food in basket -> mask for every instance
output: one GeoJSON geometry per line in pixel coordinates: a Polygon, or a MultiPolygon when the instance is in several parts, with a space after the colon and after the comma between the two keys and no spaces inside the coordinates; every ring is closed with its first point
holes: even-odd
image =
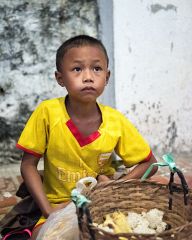
{"type": "Polygon", "coordinates": [[[127,216],[123,213],[119,211],[113,212],[115,213],[108,214],[104,217],[105,221],[101,224],[96,224],[94,223],[95,226],[109,232],[118,233],[130,233],[130,232],[142,234],[152,234],[159,233],[163,232],[166,228],[167,224],[163,221],[163,218],[164,212],[158,209],[154,208],[155,209],[152,209],[147,212],[143,212],[140,214],[133,212],[128,212],[127,216]]]}
{"type": "Polygon", "coordinates": [[[129,212],[128,215],[128,219],[130,226],[132,229],[134,233],[142,233],[142,234],[146,233],[152,234],[159,233],[163,232],[166,228],[167,224],[163,221],[163,218],[164,212],[155,208],[153,209],[152,209],[147,212],[143,212],[140,214],[132,212],[129,212]]]}
{"type": "Polygon", "coordinates": [[[123,233],[121,232],[127,233],[132,232],[131,228],[129,226],[126,216],[121,212],[115,212],[111,214],[107,214],[106,216],[106,219],[104,223],[102,224],[105,226],[109,226],[110,228],[110,226],[114,229],[114,233],[123,233]]]}

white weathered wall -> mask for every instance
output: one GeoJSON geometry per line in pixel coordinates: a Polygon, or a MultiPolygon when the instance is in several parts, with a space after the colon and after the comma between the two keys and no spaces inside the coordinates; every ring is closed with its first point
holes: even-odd
{"type": "Polygon", "coordinates": [[[172,151],[179,153],[192,153],[192,49],[191,45],[192,41],[192,1],[188,0],[184,0],[180,1],[176,0],[136,0],[132,1],[124,0],[113,0],[114,10],[114,51],[116,107],[127,115],[149,141],[153,149],[159,152],[172,151]]]}
{"type": "Polygon", "coordinates": [[[20,160],[20,151],[16,151],[15,144],[22,130],[27,119],[39,102],[45,99],[63,95],[66,93],[56,82],[54,77],[55,65],[55,57],[57,49],[63,41],[72,36],[79,34],[89,34],[93,36],[98,36],[98,8],[96,0],[57,0],[53,1],[41,0],[32,0],[28,1],[22,0],[1,0],[0,3],[0,164],[20,160]]]}
{"type": "Polygon", "coordinates": [[[95,36],[100,36],[106,46],[109,54],[112,77],[101,101],[110,105],[115,106],[127,115],[149,141],[153,149],[161,152],[170,151],[192,153],[192,50],[191,46],[192,38],[192,0],[186,0],[181,1],[175,0],[136,0],[132,1],[128,0],[66,0],[60,1],[32,0],[27,2],[23,0],[0,0],[0,163],[18,160],[20,156],[15,147],[15,143],[29,114],[42,99],[63,95],[63,91],[54,81],[55,57],[55,50],[64,39],[76,34],[85,33],[95,36]]]}

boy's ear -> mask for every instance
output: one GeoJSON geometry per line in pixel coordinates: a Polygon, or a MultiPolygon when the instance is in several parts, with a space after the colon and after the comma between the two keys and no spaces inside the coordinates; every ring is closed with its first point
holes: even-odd
{"type": "Polygon", "coordinates": [[[55,71],[55,77],[58,83],[61,87],[65,87],[64,81],[63,78],[62,73],[58,72],[60,71],[55,71]]]}
{"type": "Polygon", "coordinates": [[[108,84],[110,76],[110,70],[107,71],[106,82],[106,86],[108,84]]]}

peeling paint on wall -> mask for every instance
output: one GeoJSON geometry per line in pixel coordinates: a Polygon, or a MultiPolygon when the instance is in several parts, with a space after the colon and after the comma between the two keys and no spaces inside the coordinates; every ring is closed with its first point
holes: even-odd
{"type": "MultiPolygon", "coordinates": [[[[154,151],[165,153],[166,152],[177,152],[181,149],[178,148],[178,142],[180,142],[178,131],[178,119],[174,117],[176,116],[168,115],[167,120],[163,114],[163,105],[160,101],[151,103],[144,100],[140,100],[139,102],[130,105],[129,109],[123,112],[133,123],[144,136],[148,138],[154,151]],[[146,128],[146,132],[142,132],[141,126],[146,128]]],[[[182,149],[185,149],[189,143],[182,141],[182,149]]]]}
{"type": "Polygon", "coordinates": [[[171,1],[167,0],[161,1],[133,1],[121,0],[121,5],[114,0],[114,16],[115,56],[116,106],[121,111],[128,117],[148,141],[152,148],[159,153],[164,153],[168,151],[172,151],[176,154],[186,153],[184,154],[192,154],[192,96],[191,92],[192,86],[192,50],[191,46],[192,36],[192,1],[185,0],[181,1],[171,1]],[[128,47],[130,45],[132,49],[131,55],[128,47]]]}
{"type": "Polygon", "coordinates": [[[170,115],[168,118],[168,125],[167,132],[165,140],[166,145],[166,149],[171,152],[172,151],[173,151],[176,140],[177,136],[178,138],[177,132],[177,128],[176,121],[172,120],[172,118],[170,115]]]}
{"type": "Polygon", "coordinates": [[[171,41],[170,51],[172,52],[174,47],[174,43],[172,42],[171,41]]]}
{"type": "Polygon", "coordinates": [[[165,11],[173,11],[177,12],[177,7],[175,5],[171,4],[167,4],[166,6],[162,6],[161,4],[152,4],[150,7],[151,12],[154,14],[155,14],[160,11],[164,10],[165,11]]]}

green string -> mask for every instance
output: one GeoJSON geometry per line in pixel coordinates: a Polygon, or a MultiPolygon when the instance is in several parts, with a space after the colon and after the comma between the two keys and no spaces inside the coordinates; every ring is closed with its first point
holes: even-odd
{"type": "Polygon", "coordinates": [[[78,208],[82,207],[85,203],[90,203],[91,201],[87,199],[84,195],[80,194],[80,193],[77,189],[73,189],[71,193],[71,197],[73,201],[74,203],[75,201],[75,203],[78,208]]]}
{"type": "Polygon", "coordinates": [[[177,168],[176,167],[175,161],[171,153],[169,153],[162,156],[162,157],[164,161],[165,162],[160,162],[151,164],[149,168],[146,171],[143,176],[142,175],[141,181],[144,181],[148,176],[152,170],[154,166],[159,166],[161,167],[168,166],[171,172],[176,172],[177,168]]]}

